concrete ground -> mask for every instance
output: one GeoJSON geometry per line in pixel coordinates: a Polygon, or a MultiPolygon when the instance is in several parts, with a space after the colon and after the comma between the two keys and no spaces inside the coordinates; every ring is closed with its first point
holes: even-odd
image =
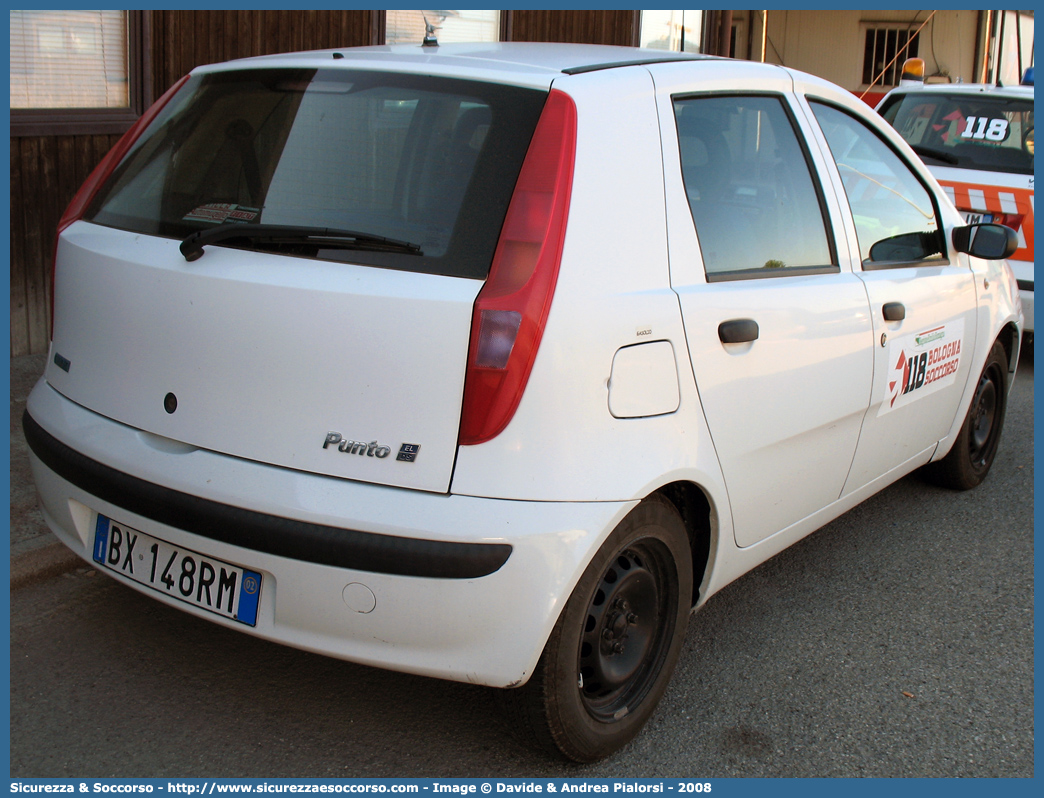
{"type": "Polygon", "coordinates": [[[36,520],[20,430],[22,404],[43,361],[13,364],[12,421],[14,463],[12,562],[23,587],[11,592],[10,770],[20,778],[206,774],[228,777],[368,776],[379,777],[631,778],[694,774],[716,777],[1030,777],[1034,776],[1033,563],[1033,363],[1024,357],[1009,407],[1005,437],[991,478],[978,490],[954,494],[912,478],[902,480],[725,588],[690,623],[681,659],[660,708],[636,742],[607,762],[583,768],[556,763],[516,742],[517,733],[497,711],[498,696],[483,688],[370,668],[272,644],[198,618],[129,589],[61,551],[36,520]]]}

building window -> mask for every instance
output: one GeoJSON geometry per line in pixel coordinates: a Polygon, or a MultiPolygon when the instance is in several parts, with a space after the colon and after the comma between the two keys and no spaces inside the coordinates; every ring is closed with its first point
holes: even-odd
{"type": "Polygon", "coordinates": [[[998,21],[999,31],[996,41],[996,81],[1004,85],[1017,85],[1021,83],[1025,70],[1033,65],[1034,45],[1034,11],[1016,11],[1008,10],[997,12],[1000,16],[998,21]]]}
{"type": "Polygon", "coordinates": [[[127,15],[119,11],[14,11],[10,12],[11,108],[129,108],[127,15]]]}
{"type": "Polygon", "coordinates": [[[699,53],[701,44],[702,16],[703,12],[699,10],[642,10],[641,16],[640,47],[670,51],[699,53]]]}
{"type": "Polygon", "coordinates": [[[404,10],[387,10],[385,25],[385,44],[421,43],[424,38],[427,23],[434,26],[438,43],[469,42],[498,42],[501,37],[501,10],[442,10],[438,11],[404,10]]]}
{"type": "Polygon", "coordinates": [[[147,100],[142,57],[145,20],[143,12],[87,10],[37,11],[12,11],[10,15],[10,99],[12,135],[55,135],[120,133],[141,114],[147,100]]]}
{"type": "Polygon", "coordinates": [[[862,81],[865,86],[882,86],[886,87],[898,85],[904,61],[918,55],[918,36],[906,25],[866,27],[862,81]]]}

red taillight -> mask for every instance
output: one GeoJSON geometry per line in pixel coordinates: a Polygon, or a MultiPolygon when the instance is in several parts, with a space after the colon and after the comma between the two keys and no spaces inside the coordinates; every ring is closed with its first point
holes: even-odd
{"type": "Polygon", "coordinates": [[[188,79],[188,74],[168,89],[152,106],[151,105],[127,131],[101,160],[75,195],[59,221],[56,235],[52,268],[51,315],[51,335],[53,339],[54,307],[54,283],[57,254],[58,240],[63,231],[82,217],[91,201],[135,142],[171,98],[188,79]]]}
{"type": "Polygon", "coordinates": [[[521,399],[538,350],[554,292],[563,247],[571,189],[576,139],[576,108],[570,96],[553,89],[543,109],[510,202],[487,281],[476,299],[473,316],[459,440],[461,445],[478,444],[494,438],[508,425],[521,399]]]}

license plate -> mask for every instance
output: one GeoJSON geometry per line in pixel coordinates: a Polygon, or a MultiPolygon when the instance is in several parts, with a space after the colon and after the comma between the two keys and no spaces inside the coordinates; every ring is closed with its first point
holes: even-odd
{"type": "Polygon", "coordinates": [[[993,220],[993,214],[989,213],[967,212],[961,212],[967,224],[991,223],[993,220]]]}
{"type": "Polygon", "coordinates": [[[93,553],[94,561],[112,571],[178,600],[250,626],[255,626],[262,579],[261,575],[257,572],[179,547],[131,528],[98,514],[93,553]]]}

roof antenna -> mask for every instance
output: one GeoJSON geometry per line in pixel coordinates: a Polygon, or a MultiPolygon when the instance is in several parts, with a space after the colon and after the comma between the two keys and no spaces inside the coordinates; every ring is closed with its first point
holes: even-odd
{"type": "Polygon", "coordinates": [[[436,31],[436,27],[425,18],[427,17],[422,14],[426,28],[425,35],[422,42],[422,47],[438,47],[438,43],[435,31],[436,31]]]}

